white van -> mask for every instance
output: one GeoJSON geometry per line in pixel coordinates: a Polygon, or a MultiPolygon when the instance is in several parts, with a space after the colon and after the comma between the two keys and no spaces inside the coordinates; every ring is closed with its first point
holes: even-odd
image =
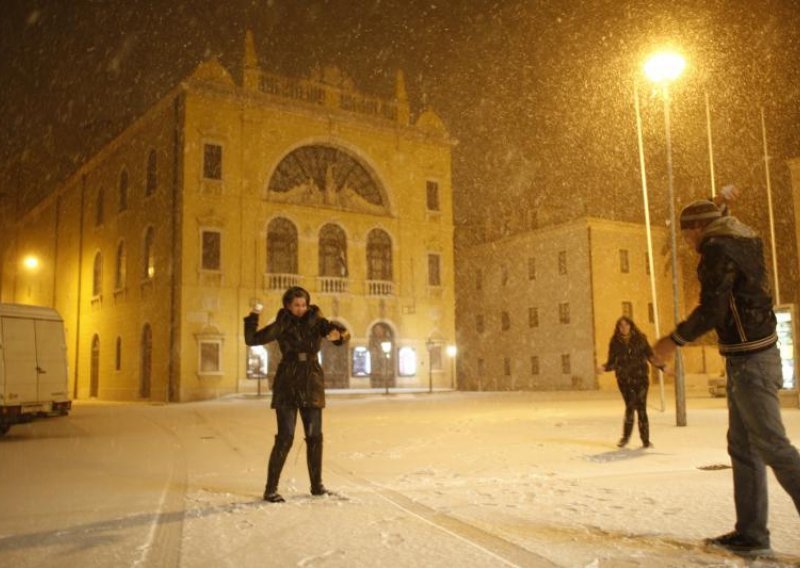
{"type": "Polygon", "coordinates": [[[13,424],[29,420],[38,415],[68,414],[71,408],[68,392],[67,356],[63,320],[56,310],[46,307],[12,304],[0,304],[0,435],[4,435],[13,424]]]}

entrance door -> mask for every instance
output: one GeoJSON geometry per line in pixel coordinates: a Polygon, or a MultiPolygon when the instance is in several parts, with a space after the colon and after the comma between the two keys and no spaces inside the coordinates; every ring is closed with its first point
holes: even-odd
{"type": "Polygon", "coordinates": [[[149,399],[151,395],[152,359],[152,333],[150,324],[145,324],[142,331],[141,348],[140,382],[139,397],[149,399]]]}
{"type": "Polygon", "coordinates": [[[373,388],[390,388],[395,386],[395,372],[394,355],[395,347],[392,330],[387,324],[381,323],[377,323],[372,328],[370,334],[369,347],[372,366],[370,378],[370,386],[373,388]]]}
{"type": "Polygon", "coordinates": [[[37,401],[37,367],[35,345],[35,330],[33,320],[13,318],[2,318],[2,330],[3,346],[2,353],[5,365],[6,391],[13,398],[6,401],[7,404],[17,404],[37,401]]]}
{"type": "Polygon", "coordinates": [[[41,400],[63,401],[68,399],[67,386],[66,347],[62,323],[58,321],[35,320],[36,353],[38,368],[38,395],[41,400]]]}
{"type": "Polygon", "coordinates": [[[100,351],[100,343],[99,336],[95,334],[92,340],[91,349],[90,381],[90,397],[98,398],[99,392],[99,373],[100,351]]]}
{"type": "Polygon", "coordinates": [[[344,389],[349,388],[349,377],[350,375],[348,362],[349,342],[345,342],[340,347],[326,340],[322,342],[321,352],[322,356],[322,365],[325,377],[325,388],[331,388],[344,389]]]}

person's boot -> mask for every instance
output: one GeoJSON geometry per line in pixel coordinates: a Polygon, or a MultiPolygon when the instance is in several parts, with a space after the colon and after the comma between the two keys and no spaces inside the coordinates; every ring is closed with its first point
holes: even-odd
{"type": "Polygon", "coordinates": [[[638,427],[639,425],[639,431],[641,440],[644,448],[651,448],[652,444],[649,438],[649,423],[647,422],[643,423],[639,421],[638,427]]]}
{"type": "Polygon", "coordinates": [[[312,495],[318,496],[329,495],[333,493],[325,488],[322,482],[322,464],[323,442],[323,434],[306,438],[307,450],[307,462],[311,487],[310,490],[312,495]]]}
{"type": "Polygon", "coordinates": [[[627,445],[629,441],[632,432],[633,426],[633,421],[629,421],[625,420],[623,430],[623,436],[616,445],[621,448],[627,445]]]}
{"type": "Polygon", "coordinates": [[[267,482],[263,496],[263,500],[274,503],[285,502],[285,500],[277,491],[281,472],[293,443],[293,437],[281,437],[276,435],[274,445],[272,449],[269,461],[267,482]]]}

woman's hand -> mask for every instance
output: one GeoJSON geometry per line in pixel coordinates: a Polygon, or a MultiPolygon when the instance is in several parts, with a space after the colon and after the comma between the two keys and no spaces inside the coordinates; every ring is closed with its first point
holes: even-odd
{"type": "Polygon", "coordinates": [[[338,329],[334,328],[329,333],[326,337],[326,339],[332,342],[338,341],[342,338],[342,334],[341,333],[338,329]]]}

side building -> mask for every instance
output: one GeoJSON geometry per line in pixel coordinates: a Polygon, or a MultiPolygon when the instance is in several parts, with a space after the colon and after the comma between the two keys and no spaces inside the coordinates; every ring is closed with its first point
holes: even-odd
{"type": "Polygon", "coordinates": [[[273,375],[280,357],[276,349],[247,349],[242,340],[242,318],[257,300],[267,306],[260,323],[267,324],[280,306],[281,293],[290,285],[306,286],[326,317],[342,322],[353,332],[349,346],[325,348],[320,356],[331,387],[449,387],[454,379],[442,353],[455,339],[451,151],[454,143],[440,119],[428,108],[413,120],[402,74],[398,73],[394,97],[386,99],[361,93],[344,73],[333,67],[317,70],[304,80],[268,74],[258,64],[252,36],[247,33],[241,85],[215,60],[208,60],[11,228],[3,261],[1,301],[55,306],[65,319],[74,397],[186,401],[254,390],[273,375]]]}
{"type": "MultiPolygon", "coordinates": [[[[523,232],[464,248],[458,255],[457,321],[461,387],[473,390],[537,390],[594,389],[599,387],[595,367],[605,361],[608,345],[616,320],[623,315],[631,317],[652,342],[656,338],[655,311],[652,300],[645,226],[592,218],[582,218],[566,223],[523,232]]],[[[664,228],[652,228],[656,293],[661,333],[666,332],[673,320],[673,309],[668,234],[664,228]]],[[[697,358],[693,348],[686,348],[683,355],[691,361],[697,358]]],[[[604,374],[601,381],[613,383],[613,374],[604,374]]]]}

